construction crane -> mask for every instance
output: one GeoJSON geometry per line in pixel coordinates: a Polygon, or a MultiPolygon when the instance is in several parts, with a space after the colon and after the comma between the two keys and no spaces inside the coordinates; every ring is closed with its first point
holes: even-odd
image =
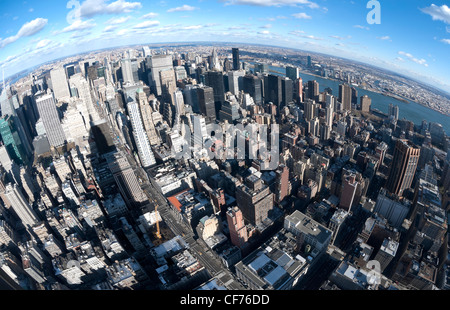
{"type": "Polygon", "coordinates": [[[155,217],[157,230],[156,235],[157,238],[160,239],[162,238],[160,231],[158,215],[158,210],[157,212],[158,206],[158,204],[155,204],[155,217]]]}

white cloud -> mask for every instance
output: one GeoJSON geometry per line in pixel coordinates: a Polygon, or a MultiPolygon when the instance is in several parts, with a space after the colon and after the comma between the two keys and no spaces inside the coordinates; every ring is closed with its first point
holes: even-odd
{"type": "Polygon", "coordinates": [[[316,40],[323,40],[322,38],[314,36],[315,35],[308,35],[304,34],[304,31],[295,30],[297,31],[292,31],[288,33],[290,34],[299,37],[307,39],[316,40]]]}
{"type": "Polygon", "coordinates": [[[158,26],[161,23],[158,21],[147,21],[140,23],[132,27],[135,29],[142,29],[152,27],[158,26]]]}
{"type": "Polygon", "coordinates": [[[57,35],[56,34],[69,32],[83,30],[90,29],[96,26],[95,22],[94,24],[92,19],[84,21],[80,20],[77,20],[70,25],[64,28],[63,30],[59,31],[55,31],[53,34],[57,35]]]}
{"type": "Polygon", "coordinates": [[[450,44],[450,39],[442,39],[441,42],[448,44],[450,44]]]}
{"type": "Polygon", "coordinates": [[[272,25],[271,24],[267,24],[265,25],[260,27],[260,28],[264,28],[267,29],[272,28],[272,25]]]}
{"type": "Polygon", "coordinates": [[[201,25],[193,25],[189,26],[186,26],[181,29],[185,30],[191,30],[203,28],[203,26],[201,25]]]}
{"type": "Polygon", "coordinates": [[[311,16],[307,15],[308,14],[301,12],[303,13],[298,13],[292,14],[292,16],[298,19],[311,19],[311,16]]]}
{"type": "Polygon", "coordinates": [[[390,40],[392,39],[388,36],[383,36],[381,37],[377,37],[377,39],[382,40],[390,40]]]}
{"type": "Polygon", "coordinates": [[[450,24],[450,8],[446,5],[438,6],[434,4],[433,4],[429,7],[421,9],[421,11],[431,16],[433,20],[437,20],[442,21],[448,24],[450,24]]]}
{"type": "Polygon", "coordinates": [[[270,32],[266,30],[264,30],[257,33],[259,34],[266,35],[270,34],[270,32]]]}
{"type": "Polygon", "coordinates": [[[128,21],[132,17],[128,16],[124,16],[122,17],[116,18],[112,18],[108,20],[108,21],[104,23],[110,25],[115,25],[124,23],[128,21]]]}
{"type": "Polygon", "coordinates": [[[149,12],[151,13],[146,14],[143,16],[141,17],[144,19],[148,19],[153,18],[157,16],[158,16],[158,14],[153,12],[149,12]]]}
{"type": "Polygon", "coordinates": [[[141,2],[128,2],[124,0],[118,0],[111,2],[108,0],[85,0],[81,5],[79,9],[79,14],[80,18],[86,17],[90,18],[96,15],[109,14],[117,14],[128,13],[134,10],[142,7],[141,2]]]}
{"type": "Polygon", "coordinates": [[[335,35],[331,35],[328,37],[334,38],[340,40],[352,39],[351,38],[351,36],[350,35],[345,37],[343,37],[335,35]]]}
{"type": "Polygon", "coordinates": [[[406,52],[400,51],[399,50],[398,54],[406,57],[411,61],[424,66],[427,67],[428,67],[428,64],[427,64],[425,59],[419,59],[415,57],[411,54],[406,52]]]}
{"type": "Polygon", "coordinates": [[[39,18],[38,18],[24,24],[17,33],[16,35],[8,37],[4,39],[0,39],[0,48],[2,48],[9,44],[13,43],[22,37],[28,37],[33,35],[39,32],[40,31],[47,25],[48,21],[47,19],[39,18]]]}
{"type": "Polygon", "coordinates": [[[106,26],[103,30],[103,32],[111,32],[115,30],[116,28],[117,30],[117,26],[109,25],[110,26],[106,26]]]}
{"type": "Polygon", "coordinates": [[[352,27],[362,29],[369,30],[369,27],[359,25],[355,25],[352,27]]]}
{"type": "Polygon", "coordinates": [[[226,0],[226,5],[245,5],[266,6],[276,6],[297,5],[306,5],[311,8],[319,8],[319,6],[315,3],[308,0],[226,0]]]}
{"type": "Polygon", "coordinates": [[[49,45],[52,41],[48,39],[44,39],[40,41],[36,44],[36,49],[42,48],[49,45]]]}
{"type": "Polygon", "coordinates": [[[178,7],[167,10],[167,12],[177,12],[192,11],[196,9],[197,8],[189,5],[185,5],[178,7]]]}

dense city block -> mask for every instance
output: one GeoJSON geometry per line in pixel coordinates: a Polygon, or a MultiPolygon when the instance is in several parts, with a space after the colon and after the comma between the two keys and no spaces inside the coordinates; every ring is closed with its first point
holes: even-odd
{"type": "MultiPolygon", "coordinates": [[[[435,105],[442,97],[424,88],[415,93],[404,84],[357,65],[350,73],[348,64],[331,64],[323,56],[248,45],[175,44],[164,46],[135,46],[105,50],[74,56],[42,65],[13,83],[3,85],[0,100],[0,284],[5,288],[32,290],[427,290],[449,288],[447,213],[450,207],[450,141],[445,125],[430,119],[417,121],[404,118],[399,103],[409,99],[448,115],[448,105],[435,105]],[[338,87],[323,87],[322,78],[334,81],[338,87]]],[[[185,299],[185,303],[200,301],[185,299]]]]}

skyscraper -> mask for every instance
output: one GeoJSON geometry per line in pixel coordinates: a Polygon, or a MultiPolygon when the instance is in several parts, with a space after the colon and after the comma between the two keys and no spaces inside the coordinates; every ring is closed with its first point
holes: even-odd
{"type": "Polygon", "coordinates": [[[288,78],[282,78],[281,82],[282,98],[281,107],[287,106],[288,104],[292,102],[293,98],[293,80],[292,80],[288,78]]]}
{"type": "Polygon", "coordinates": [[[269,187],[263,184],[261,179],[254,175],[251,175],[245,179],[245,183],[236,188],[236,198],[237,204],[241,209],[245,219],[253,225],[260,225],[268,216],[269,211],[273,209],[274,199],[269,187]]]}
{"type": "Polygon", "coordinates": [[[105,156],[110,170],[115,180],[121,194],[127,206],[132,207],[138,207],[147,200],[147,198],[140,185],[137,178],[135,173],[128,160],[125,153],[119,152],[106,154],[105,156]]]}
{"type": "Polygon", "coordinates": [[[238,95],[241,89],[243,89],[243,78],[245,74],[245,71],[241,70],[237,71],[232,71],[228,72],[228,83],[230,92],[235,95],[238,95]]]}
{"type": "Polygon", "coordinates": [[[198,101],[198,105],[201,113],[207,119],[205,119],[207,124],[213,123],[216,119],[215,105],[214,98],[214,91],[212,87],[206,86],[201,87],[197,88],[198,101]]]}
{"type": "Polygon", "coordinates": [[[394,120],[398,120],[399,118],[399,107],[397,105],[389,104],[388,116],[393,118],[394,120]]]}
{"type": "Polygon", "coordinates": [[[58,147],[64,144],[66,139],[63,128],[61,124],[59,115],[53,94],[46,94],[42,92],[36,94],[36,105],[37,109],[46,131],[48,140],[51,146],[58,147]]]}
{"type": "Polygon", "coordinates": [[[304,98],[303,97],[303,82],[302,78],[298,78],[300,79],[295,80],[295,87],[296,97],[295,99],[299,102],[297,103],[303,102],[304,98]]]}
{"type": "Polygon", "coordinates": [[[219,111],[220,111],[225,100],[225,92],[224,77],[222,72],[218,71],[208,71],[206,74],[205,84],[213,88],[216,113],[216,117],[220,116],[219,115],[219,111]]]}
{"type": "Polygon", "coordinates": [[[5,199],[4,203],[14,210],[17,215],[20,219],[25,227],[30,227],[36,224],[39,220],[37,216],[32,208],[25,198],[21,191],[17,185],[18,184],[12,184],[10,183],[6,185],[3,196],[5,199]]]}
{"type": "Polygon", "coordinates": [[[243,216],[242,212],[238,207],[229,208],[226,214],[228,226],[229,227],[231,243],[237,247],[242,248],[248,239],[248,235],[243,216]]]}
{"type": "Polygon", "coordinates": [[[318,103],[317,105],[314,100],[310,99],[307,99],[304,104],[304,117],[306,121],[309,121],[313,119],[318,116],[318,112],[317,111],[318,107],[318,103]]]}
{"type": "Polygon", "coordinates": [[[268,103],[271,102],[276,105],[279,110],[282,100],[282,90],[281,77],[276,75],[270,74],[268,76],[268,85],[267,89],[268,93],[267,92],[265,100],[267,104],[268,103]]]}
{"type": "Polygon", "coordinates": [[[295,67],[286,66],[286,77],[287,77],[293,81],[297,80],[299,77],[299,69],[295,67]]]}
{"type": "Polygon", "coordinates": [[[232,48],[233,66],[233,70],[240,70],[240,63],[239,48],[232,48]]]}
{"type": "Polygon", "coordinates": [[[339,207],[347,211],[350,211],[353,204],[358,184],[356,180],[356,175],[352,173],[350,173],[345,175],[343,181],[339,207]]]}
{"type": "Polygon", "coordinates": [[[56,100],[68,100],[70,97],[70,93],[66,75],[64,68],[60,67],[62,68],[57,68],[50,71],[50,76],[52,84],[52,87],[56,100]]]}
{"type": "Polygon", "coordinates": [[[371,98],[366,95],[365,95],[360,98],[361,111],[364,112],[370,112],[371,104],[371,98]]]}
{"type": "Polygon", "coordinates": [[[386,189],[397,196],[402,197],[403,191],[411,186],[416,170],[420,154],[420,149],[413,144],[407,140],[397,140],[394,151],[392,163],[390,171],[389,176],[386,183],[386,189]]]}
{"type": "Polygon", "coordinates": [[[317,101],[318,100],[319,92],[319,84],[318,82],[314,80],[315,81],[308,81],[307,84],[307,89],[306,96],[309,100],[310,99],[317,101]]]}
{"type": "Polygon", "coordinates": [[[122,59],[121,62],[122,74],[123,80],[123,84],[133,84],[135,83],[130,59],[122,59]]]}
{"type": "Polygon", "coordinates": [[[256,76],[250,74],[243,77],[243,89],[244,93],[248,93],[253,98],[254,102],[258,105],[262,104],[262,98],[261,79],[256,76]]]}
{"type": "Polygon", "coordinates": [[[147,58],[147,67],[150,71],[149,75],[149,79],[150,87],[152,91],[156,96],[160,96],[162,93],[162,87],[161,83],[160,72],[164,70],[173,70],[173,64],[171,55],[152,55],[147,58]]]}
{"type": "Polygon", "coordinates": [[[9,157],[19,164],[27,163],[28,156],[17,131],[17,129],[12,116],[6,116],[6,118],[0,119],[0,134],[2,138],[5,147],[9,155],[9,157]]]}
{"type": "Polygon", "coordinates": [[[159,144],[159,138],[156,131],[153,121],[152,116],[152,112],[153,112],[152,108],[147,100],[146,94],[140,88],[136,94],[136,100],[138,101],[144,127],[146,131],[150,144],[151,145],[155,145],[159,144]]]}
{"type": "Polygon", "coordinates": [[[127,107],[133,131],[134,138],[138,151],[139,157],[143,166],[144,167],[148,167],[156,163],[153,153],[151,149],[149,140],[146,132],[143,125],[138,102],[132,102],[127,104],[127,107]]]}
{"type": "Polygon", "coordinates": [[[343,111],[344,110],[351,111],[352,101],[352,94],[351,87],[347,84],[343,84],[339,85],[339,101],[341,102],[343,111]]]}

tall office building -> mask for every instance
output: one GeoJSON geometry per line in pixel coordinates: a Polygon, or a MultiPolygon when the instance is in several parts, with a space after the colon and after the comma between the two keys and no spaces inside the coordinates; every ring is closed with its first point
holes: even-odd
{"type": "Polygon", "coordinates": [[[229,124],[231,124],[236,120],[240,118],[239,109],[239,103],[236,101],[226,100],[223,104],[220,111],[219,115],[219,119],[222,121],[227,120],[229,124]]]}
{"type": "Polygon", "coordinates": [[[355,87],[351,87],[351,97],[352,97],[351,99],[352,105],[357,105],[358,96],[358,92],[356,88],[355,87]]]}
{"type": "Polygon", "coordinates": [[[360,101],[361,111],[364,112],[370,112],[371,104],[371,98],[366,95],[362,96],[361,95],[360,101]]]}
{"type": "Polygon", "coordinates": [[[0,134],[7,152],[8,152],[9,157],[19,164],[28,163],[28,155],[19,136],[15,123],[12,116],[6,116],[6,118],[0,119],[0,134]]]}
{"type": "Polygon", "coordinates": [[[216,119],[216,114],[214,96],[214,91],[212,87],[206,86],[201,87],[197,88],[197,94],[198,104],[200,112],[207,119],[205,119],[207,124],[214,123],[216,119]]]}
{"type": "Polygon", "coordinates": [[[315,81],[308,81],[307,83],[307,87],[306,96],[309,100],[310,99],[317,101],[318,100],[319,92],[319,84],[318,82],[314,80],[315,81]]]}
{"type": "Polygon", "coordinates": [[[7,85],[4,89],[3,87],[0,97],[0,106],[1,114],[2,116],[9,115],[15,115],[15,111],[13,103],[12,104],[10,96],[11,94],[11,90],[7,85]]]}
{"type": "Polygon", "coordinates": [[[282,94],[282,98],[281,107],[287,106],[288,104],[292,102],[293,98],[293,80],[292,80],[288,78],[282,78],[281,83],[282,94]]]}
{"type": "Polygon", "coordinates": [[[53,94],[46,94],[41,92],[36,94],[36,106],[41,119],[46,131],[48,140],[51,146],[57,147],[64,145],[66,139],[63,128],[60,121],[60,117],[58,112],[53,94]]]}
{"type": "Polygon", "coordinates": [[[50,71],[50,76],[52,84],[52,87],[56,100],[68,100],[70,97],[70,93],[66,75],[64,68],[60,67],[62,68],[57,68],[50,71]]]}
{"type": "Polygon", "coordinates": [[[164,70],[173,70],[173,63],[171,55],[152,55],[146,58],[147,62],[147,68],[150,71],[149,76],[149,81],[151,90],[155,95],[160,96],[162,95],[162,88],[161,81],[160,72],[164,70]]]}
{"type": "MultiPolygon", "coordinates": [[[[197,113],[201,113],[199,105],[198,90],[199,86],[197,85],[187,84],[183,90],[183,94],[185,103],[190,106],[192,107],[192,112],[197,113]]],[[[214,107],[214,97],[213,97],[212,101],[214,107]]],[[[215,112],[215,107],[214,109],[214,114],[215,112]]],[[[211,95],[214,96],[213,94],[211,95]]]]}
{"type": "Polygon", "coordinates": [[[261,80],[259,77],[249,74],[250,75],[245,75],[243,79],[243,89],[244,93],[248,93],[253,99],[255,103],[255,104],[260,105],[262,104],[262,89],[261,80]]]}
{"type": "Polygon", "coordinates": [[[245,75],[245,71],[241,70],[237,71],[229,71],[228,74],[228,83],[230,92],[235,95],[238,95],[241,89],[242,91],[243,87],[243,78],[245,75]]]}
{"type": "Polygon", "coordinates": [[[398,120],[399,118],[399,107],[397,105],[389,104],[388,112],[388,116],[393,118],[394,120],[398,120]]]}
{"type": "Polygon", "coordinates": [[[402,197],[404,190],[411,187],[418,163],[420,155],[420,149],[407,140],[397,140],[394,151],[392,163],[390,171],[385,188],[392,193],[400,197],[402,197]]]}
{"type": "Polygon", "coordinates": [[[303,102],[304,99],[303,94],[303,82],[302,78],[300,78],[295,80],[295,91],[296,95],[295,99],[299,102],[297,103],[303,102]]]}
{"type": "Polygon", "coordinates": [[[121,194],[124,200],[128,207],[138,207],[148,199],[142,189],[134,171],[127,158],[125,153],[119,152],[106,154],[105,156],[110,170],[115,180],[121,194]]]}
{"type": "Polygon", "coordinates": [[[286,77],[287,77],[293,81],[297,80],[299,77],[299,68],[287,66],[286,69],[286,77]]]}
{"type": "Polygon", "coordinates": [[[239,48],[232,48],[233,66],[233,70],[240,70],[240,61],[239,48]]]}
{"type": "Polygon", "coordinates": [[[266,63],[255,63],[254,67],[254,71],[255,73],[268,74],[269,72],[269,65],[266,63]]]}
{"type": "Polygon", "coordinates": [[[4,202],[10,209],[11,207],[20,219],[22,223],[25,227],[31,227],[36,224],[37,224],[39,220],[37,216],[32,208],[25,198],[17,184],[13,184],[9,183],[5,187],[2,197],[5,201],[4,202]]]}
{"type": "Polygon", "coordinates": [[[122,59],[121,62],[122,76],[123,80],[123,84],[134,84],[135,82],[133,74],[132,66],[131,61],[130,59],[122,59]]]}
{"type": "Polygon", "coordinates": [[[136,94],[136,100],[138,101],[143,124],[149,140],[150,145],[156,145],[160,143],[159,137],[156,131],[153,120],[152,116],[153,110],[148,101],[147,102],[147,97],[143,90],[139,89],[136,94]]]}
{"type": "Polygon", "coordinates": [[[214,99],[215,103],[216,117],[220,116],[219,115],[219,111],[220,111],[225,100],[225,92],[224,77],[222,72],[220,71],[209,71],[207,72],[206,73],[205,80],[205,84],[208,86],[212,87],[214,92],[214,99]]]}
{"type": "Polygon", "coordinates": [[[352,94],[351,87],[347,84],[342,84],[340,85],[339,86],[339,101],[341,102],[343,111],[344,110],[351,111],[352,104],[351,99],[352,101],[352,94]]]}
{"type": "Polygon", "coordinates": [[[248,235],[243,216],[242,211],[237,207],[232,207],[234,208],[229,208],[226,214],[230,235],[231,243],[241,249],[248,240],[248,235]]]}
{"type": "Polygon", "coordinates": [[[269,187],[263,184],[261,179],[254,175],[251,175],[245,179],[245,183],[236,188],[236,201],[247,221],[254,225],[260,225],[268,216],[269,211],[273,209],[274,199],[269,187]]]}
{"type": "Polygon", "coordinates": [[[197,150],[203,149],[204,142],[208,136],[207,131],[205,119],[206,118],[200,115],[192,114],[190,116],[193,129],[192,135],[191,137],[192,141],[192,146],[197,150]]]}
{"type": "Polygon", "coordinates": [[[317,103],[315,103],[315,101],[311,99],[307,99],[304,104],[304,117],[306,121],[309,121],[317,117],[318,115],[318,110],[319,104],[317,103]]]}
{"type": "Polygon", "coordinates": [[[266,103],[267,103],[271,102],[277,106],[277,109],[279,109],[282,101],[282,86],[281,77],[276,75],[270,74],[268,76],[267,94],[265,95],[265,99],[266,103]]]}
{"type": "Polygon", "coordinates": [[[147,134],[144,128],[140,112],[139,105],[137,102],[131,102],[127,104],[127,107],[133,131],[133,135],[138,151],[139,157],[144,168],[154,165],[156,163],[153,152],[152,152],[147,134]]]}
{"type": "Polygon", "coordinates": [[[217,54],[217,52],[215,48],[213,48],[212,54],[211,54],[209,63],[210,69],[210,70],[214,70],[221,71],[221,68],[219,58],[217,54]]]}
{"type": "Polygon", "coordinates": [[[344,210],[349,211],[351,210],[351,208],[354,203],[355,196],[358,184],[356,180],[356,175],[352,173],[348,173],[350,174],[345,175],[342,186],[342,188],[339,207],[344,210]]]}
{"type": "Polygon", "coordinates": [[[95,122],[100,120],[100,117],[94,105],[94,101],[93,101],[90,88],[89,83],[81,74],[76,74],[70,78],[69,82],[72,88],[75,88],[77,91],[77,97],[82,101],[77,104],[77,108],[83,116],[84,120],[87,130],[90,130],[91,122],[95,122]]]}

